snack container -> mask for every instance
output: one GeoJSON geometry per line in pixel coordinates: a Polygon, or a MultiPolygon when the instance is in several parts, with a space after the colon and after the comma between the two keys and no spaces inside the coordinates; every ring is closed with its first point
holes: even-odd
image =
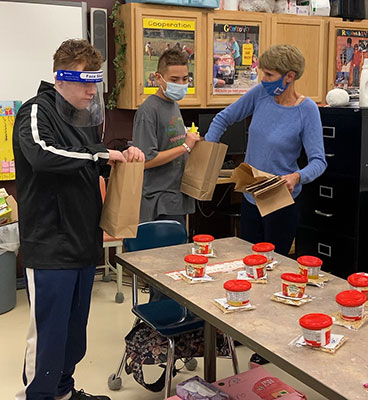
{"type": "Polygon", "coordinates": [[[365,294],[366,296],[367,301],[368,299],[368,273],[360,272],[359,273],[355,273],[351,275],[347,278],[352,290],[357,290],[365,294]]]}
{"type": "Polygon", "coordinates": [[[343,291],[336,295],[336,301],[339,305],[341,313],[342,318],[349,321],[354,321],[361,320],[364,315],[364,307],[366,300],[366,295],[358,290],[347,290],[343,291]]]}
{"type": "Polygon", "coordinates": [[[269,263],[273,261],[274,259],[274,253],[275,247],[276,246],[271,243],[267,242],[259,242],[261,243],[257,243],[252,246],[252,251],[256,254],[263,255],[267,257],[267,262],[269,263]]]}
{"type": "Polygon", "coordinates": [[[211,254],[212,252],[212,242],[214,241],[214,237],[211,235],[204,234],[194,235],[193,239],[195,251],[196,254],[211,254]]]}
{"type": "Polygon", "coordinates": [[[299,265],[300,274],[304,275],[308,277],[308,279],[318,279],[320,270],[323,263],[322,260],[317,257],[311,256],[305,255],[307,256],[302,256],[297,259],[297,261],[299,265]]]}
{"type": "Polygon", "coordinates": [[[305,342],[309,345],[315,347],[327,346],[330,342],[331,334],[331,330],[333,322],[332,318],[329,315],[320,313],[313,313],[305,315],[299,319],[299,323],[302,329],[305,342]]]}
{"type": "Polygon", "coordinates": [[[294,298],[299,299],[303,297],[305,292],[305,288],[308,281],[307,277],[303,275],[294,273],[284,273],[281,275],[282,283],[282,292],[284,296],[290,297],[294,298]]]}
{"type": "Polygon", "coordinates": [[[265,274],[265,267],[267,263],[267,257],[263,255],[262,255],[255,254],[244,257],[243,262],[245,265],[245,267],[247,274],[250,278],[257,279],[262,278],[265,274]]]}
{"type": "Polygon", "coordinates": [[[195,278],[200,278],[205,276],[206,268],[208,262],[208,258],[206,256],[200,255],[188,255],[184,257],[186,274],[190,277],[195,278]]]}
{"type": "Polygon", "coordinates": [[[232,306],[237,307],[247,305],[249,302],[249,293],[252,286],[250,282],[246,280],[241,280],[236,279],[232,280],[229,280],[224,283],[224,287],[226,291],[226,295],[227,303],[232,306]]]}

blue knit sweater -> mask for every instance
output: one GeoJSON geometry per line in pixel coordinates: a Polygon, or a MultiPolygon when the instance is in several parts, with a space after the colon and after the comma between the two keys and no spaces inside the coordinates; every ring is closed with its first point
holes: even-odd
{"type": "MultiPolygon", "coordinates": [[[[300,173],[300,183],[296,185],[292,194],[294,198],[301,192],[302,184],[311,182],[323,173],[327,165],[325,158],[321,122],[318,107],[311,99],[307,98],[299,105],[290,107],[279,105],[272,96],[269,96],[261,84],[258,84],[234,103],[218,113],[212,122],[205,137],[206,141],[218,142],[227,127],[252,115],[252,119],[249,129],[248,143],[246,152],[245,161],[260,170],[280,176],[296,172],[300,173]],[[308,165],[300,170],[297,162],[303,146],[308,158],[308,165]]],[[[246,195],[247,199],[253,203],[252,196],[246,195]]]]}

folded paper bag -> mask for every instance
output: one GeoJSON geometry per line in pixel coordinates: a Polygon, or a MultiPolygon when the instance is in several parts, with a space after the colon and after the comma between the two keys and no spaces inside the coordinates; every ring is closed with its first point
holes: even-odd
{"type": "Polygon", "coordinates": [[[181,192],[199,200],[211,200],[215,189],[220,170],[223,164],[228,146],[222,143],[215,143],[202,140],[196,144],[190,154],[186,164],[181,184],[181,192]]]}
{"type": "Polygon", "coordinates": [[[109,182],[101,216],[100,227],[111,236],[121,238],[131,238],[136,237],[139,220],[142,190],[144,167],[144,162],[130,162],[126,163],[116,163],[111,170],[109,182]]]}
{"type": "Polygon", "coordinates": [[[286,181],[281,177],[259,170],[252,166],[246,163],[241,163],[238,167],[234,169],[231,179],[236,183],[234,190],[238,192],[247,192],[252,194],[255,200],[256,205],[262,217],[284,207],[295,203],[286,185],[286,181]]]}

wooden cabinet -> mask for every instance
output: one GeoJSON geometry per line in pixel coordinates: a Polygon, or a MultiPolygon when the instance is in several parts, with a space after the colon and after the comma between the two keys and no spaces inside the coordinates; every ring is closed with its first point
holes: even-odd
{"type": "Polygon", "coordinates": [[[328,29],[327,31],[328,18],[319,17],[273,14],[271,18],[271,36],[270,45],[281,44],[291,44],[296,46],[303,54],[306,60],[306,64],[304,74],[296,83],[296,87],[297,91],[309,97],[319,103],[325,101],[326,87],[327,61],[328,43],[327,39],[328,29]]]}
{"type": "MultiPolygon", "coordinates": [[[[253,75],[251,80],[252,55],[258,57],[268,47],[269,25],[268,27],[269,15],[265,13],[257,13],[234,11],[215,10],[207,13],[207,40],[208,46],[206,50],[207,70],[206,106],[226,106],[236,101],[239,97],[253,86],[259,82],[259,76],[253,75]],[[214,56],[218,57],[230,57],[231,51],[227,48],[227,43],[231,44],[232,36],[236,39],[240,45],[242,58],[240,67],[235,80],[227,76],[226,86],[222,89],[214,89],[214,56]],[[250,46],[249,55],[248,60],[246,57],[247,46],[250,46]],[[246,44],[247,39],[251,44],[246,44]]],[[[226,59],[223,64],[229,69],[235,66],[226,65],[226,59]]]]}
{"type": "Polygon", "coordinates": [[[320,257],[323,261],[323,269],[343,278],[355,272],[366,271],[368,232],[365,224],[368,214],[368,110],[356,108],[340,108],[320,107],[325,150],[328,166],[324,174],[312,183],[304,185],[301,195],[301,217],[296,239],[296,252],[298,256],[308,254],[320,257]]]}
{"type": "Polygon", "coordinates": [[[120,6],[120,17],[124,23],[126,42],[125,84],[120,93],[118,100],[118,108],[137,109],[149,95],[154,94],[157,90],[154,74],[157,70],[157,63],[160,56],[169,43],[170,47],[177,45],[186,48],[193,53],[190,58],[189,69],[190,80],[188,93],[183,100],[179,102],[180,106],[195,108],[204,105],[205,73],[204,67],[207,47],[205,38],[203,34],[203,23],[205,16],[199,8],[158,6],[150,4],[128,3],[120,6]]]}

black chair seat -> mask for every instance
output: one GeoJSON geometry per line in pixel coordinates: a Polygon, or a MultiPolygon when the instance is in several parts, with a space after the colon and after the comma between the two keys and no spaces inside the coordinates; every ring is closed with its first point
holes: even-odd
{"type": "Polygon", "coordinates": [[[162,300],[155,302],[151,302],[144,304],[137,305],[132,308],[132,312],[139,318],[163,336],[169,337],[196,330],[204,326],[204,322],[185,308],[175,301],[171,299],[166,300],[162,300]]]}

